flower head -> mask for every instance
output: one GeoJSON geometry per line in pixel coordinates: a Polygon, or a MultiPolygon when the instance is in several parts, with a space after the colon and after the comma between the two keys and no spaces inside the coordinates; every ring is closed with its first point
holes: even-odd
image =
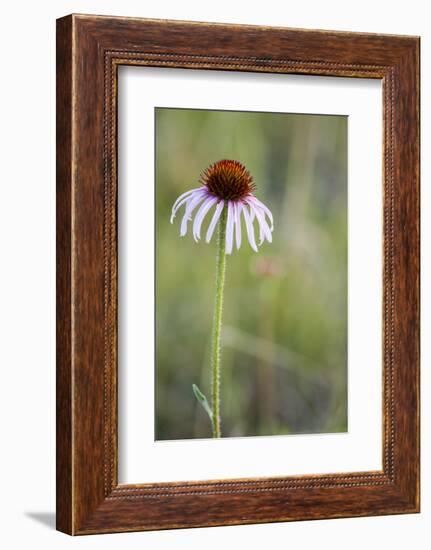
{"type": "Polygon", "coordinates": [[[181,222],[180,235],[183,236],[187,234],[188,223],[192,218],[192,214],[196,211],[192,225],[193,235],[196,241],[200,240],[201,227],[206,216],[213,209],[212,216],[206,235],[206,242],[209,243],[225,206],[227,210],[226,233],[226,253],[231,254],[235,238],[237,249],[241,246],[241,221],[243,217],[249,244],[257,252],[257,246],[262,244],[266,240],[272,243],[273,219],[272,213],[266,206],[254,196],[255,185],[252,177],[246,168],[239,162],[235,160],[220,160],[211,165],[203,171],[200,178],[201,186],[190,190],[180,195],[173,205],[171,219],[172,224],[178,209],[184,205],[185,211],[181,222]],[[256,221],[259,229],[259,245],[256,244],[254,229],[254,221],[256,221]]]}

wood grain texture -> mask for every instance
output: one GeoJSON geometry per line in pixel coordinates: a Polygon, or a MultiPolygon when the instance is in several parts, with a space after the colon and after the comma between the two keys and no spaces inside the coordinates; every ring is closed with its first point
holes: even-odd
{"type": "Polygon", "coordinates": [[[57,344],[56,411],[56,436],[57,440],[56,455],[57,470],[56,483],[56,515],[57,529],[70,533],[72,529],[73,500],[72,489],[72,472],[73,468],[72,453],[72,351],[71,343],[72,337],[72,299],[71,272],[72,252],[71,248],[72,222],[71,186],[72,166],[72,118],[71,114],[72,98],[72,43],[71,26],[67,20],[63,19],[57,22],[57,85],[56,89],[57,111],[56,145],[57,149],[56,176],[56,209],[57,213],[56,248],[57,273],[56,288],[56,340],[57,344]]]}
{"type": "Polygon", "coordinates": [[[75,534],[282,521],[414,512],[419,510],[419,79],[419,38],[263,27],[72,15],[58,20],[57,35],[57,357],[57,528],[67,533],[75,534]],[[383,84],[384,122],[384,169],[382,191],[384,195],[383,336],[383,471],[287,477],[130,485],[118,485],[117,468],[117,136],[117,67],[122,64],[295,74],[308,74],[381,79],[383,84]]]}

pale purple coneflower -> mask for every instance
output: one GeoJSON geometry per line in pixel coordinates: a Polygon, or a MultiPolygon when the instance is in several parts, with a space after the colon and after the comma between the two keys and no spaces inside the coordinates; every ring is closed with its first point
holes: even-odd
{"type": "Polygon", "coordinates": [[[201,186],[190,190],[180,195],[173,205],[170,223],[172,223],[179,209],[184,205],[185,209],[180,228],[180,235],[185,236],[194,212],[195,214],[192,226],[193,236],[196,241],[200,239],[202,225],[206,216],[212,212],[212,217],[206,232],[206,243],[210,242],[217,224],[220,220],[225,206],[227,206],[226,233],[226,253],[231,255],[235,240],[237,249],[241,247],[242,237],[241,217],[243,218],[249,243],[253,250],[257,252],[260,245],[266,240],[272,243],[273,217],[271,211],[259,200],[253,194],[255,187],[252,177],[246,168],[239,162],[235,160],[221,160],[211,165],[202,173],[200,178],[201,186]],[[256,221],[259,229],[259,244],[256,243],[254,228],[254,221],[256,221]]]}
{"type": "Polygon", "coordinates": [[[179,209],[184,205],[185,211],[181,222],[180,236],[186,235],[189,223],[192,219],[192,215],[196,211],[192,226],[193,235],[196,241],[200,240],[201,228],[205,218],[212,210],[212,216],[206,234],[206,243],[210,241],[218,224],[218,236],[216,270],[216,285],[212,341],[211,363],[212,371],[212,405],[210,406],[205,396],[195,384],[192,385],[194,394],[210,418],[214,438],[221,437],[220,391],[222,315],[226,260],[226,254],[231,254],[235,238],[237,249],[241,246],[242,231],[241,221],[243,217],[249,243],[253,250],[258,251],[254,230],[254,223],[256,219],[259,230],[259,246],[266,240],[272,243],[273,217],[269,209],[253,195],[255,187],[252,176],[242,164],[235,160],[220,160],[207,168],[200,176],[201,186],[186,192],[179,196],[172,207],[171,224],[179,209]]]}

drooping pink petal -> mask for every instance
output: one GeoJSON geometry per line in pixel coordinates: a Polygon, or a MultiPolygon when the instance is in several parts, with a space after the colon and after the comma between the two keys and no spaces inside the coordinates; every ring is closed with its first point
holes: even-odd
{"type": "Polygon", "coordinates": [[[253,195],[250,194],[247,199],[247,200],[251,201],[261,208],[268,217],[270,221],[271,225],[270,230],[273,231],[274,226],[272,213],[271,212],[264,203],[263,203],[253,195]]]}
{"type": "Polygon", "coordinates": [[[260,238],[259,247],[263,243],[264,239],[271,243],[272,239],[271,231],[267,223],[263,212],[258,205],[251,201],[247,201],[249,205],[251,211],[254,211],[257,218],[260,232],[260,238]]]}
{"type": "Polygon", "coordinates": [[[209,243],[211,239],[216,225],[219,219],[223,209],[224,205],[224,200],[221,200],[217,205],[214,214],[207,231],[206,238],[206,242],[209,243]]]}
{"type": "Polygon", "coordinates": [[[173,206],[174,209],[182,199],[191,194],[199,190],[201,190],[204,188],[201,186],[198,188],[194,188],[187,191],[181,194],[176,200],[173,206]]]}
{"type": "Polygon", "coordinates": [[[234,204],[232,201],[228,201],[227,225],[226,226],[226,254],[231,254],[233,246],[234,222],[234,204]]]}
{"type": "Polygon", "coordinates": [[[202,223],[206,215],[210,209],[218,200],[218,198],[209,195],[204,201],[200,207],[195,217],[193,225],[193,235],[196,242],[200,239],[200,232],[202,223]]]}
{"type": "Polygon", "coordinates": [[[237,249],[239,249],[241,245],[241,213],[243,206],[241,202],[237,202],[236,204],[235,202],[235,223],[236,243],[237,249]]]}
{"type": "Polygon", "coordinates": [[[244,216],[247,232],[248,238],[250,245],[255,252],[259,252],[258,251],[255,239],[253,223],[252,222],[250,213],[248,211],[246,206],[244,206],[242,210],[244,216]]]}
{"type": "Polygon", "coordinates": [[[170,223],[173,223],[173,221],[178,210],[181,206],[183,204],[188,201],[190,195],[198,191],[204,191],[203,187],[199,187],[201,188],[196,188],[188,191],[180,195],[175,202],[172,208],[170,223]]]}
{"type": "Polygon", "coordinates": [[[189,196],[189,200],[187,201],[186,206],[185,213],[182,219],[180,230],[180,236],[185,236],[187,232],[187,228],[188,222],[191,218],[191,216],[195,208],[204,200],[206,196],[205,192],[197,191],[195,193],[189,196]]]}

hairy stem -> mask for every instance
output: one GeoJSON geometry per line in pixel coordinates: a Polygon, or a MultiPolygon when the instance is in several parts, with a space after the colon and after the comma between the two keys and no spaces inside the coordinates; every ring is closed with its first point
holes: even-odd
{"type": "Polygon", "coordinates": [[[226,204],[219,219],[216,267],[216,288],[214,312],[212,340],[211,368],[212,370],[212,388],[213,438],[221,438],[220,396],[221,355],[221,337],[222,321],[223,299],[225,278],[226,262],[226,235],[227,213],[227,206],[226,204]]]}

